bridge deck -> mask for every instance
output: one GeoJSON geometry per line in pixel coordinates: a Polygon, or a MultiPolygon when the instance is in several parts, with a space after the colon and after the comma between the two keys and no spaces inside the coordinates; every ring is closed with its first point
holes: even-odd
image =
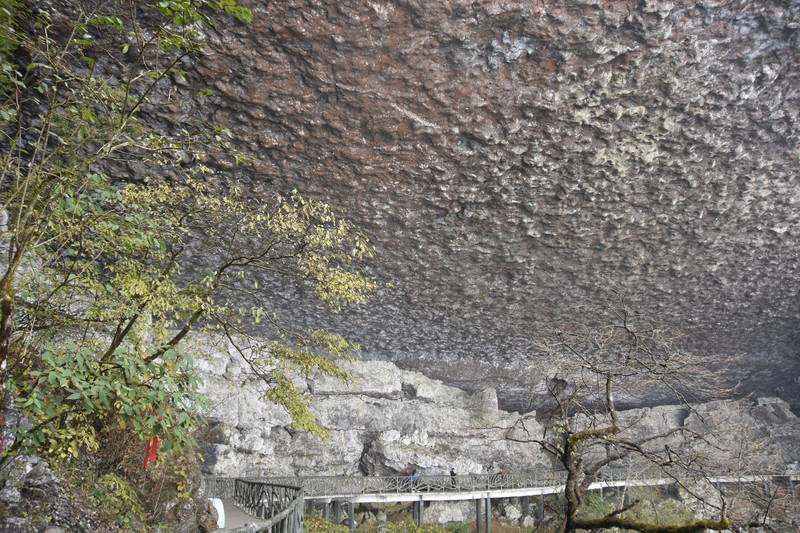
{"type": "MultiPolygon", "coordinates": [[[[564,477],[533,475],[490,476],[459,476],[454,487],[450,476],[429,476],[417,485],[409,484],[408,480],[399,476],[376,477],[351,477],[268,478],[240,480],[235,483],[247,482],[285,488],[304,487],[304,501],[320,504],[335,502],[350,503],[391,503],[406,502],[487,500],[538,496],[563,492],[564,477]],[[414,486],[418,490],[409,490],[414,486]]],[[[210,494],[223,499],[226,515],[226,530],[232,530],[260,520],[244,512],[233,503],[233,478],[215,478],[210,481],[210,494]]],[[[613,472],[602,480],[592,484],[588,490],[594,490],[624,486],[665,485],[676,482],[672,477],[631,476],[613,472]]],[[[764,482],[770,478],[783,478],[791,484],[800,480],[800,472],[795,470],[780,474],[708,478],[704,481],[716,484],[764,482]]]]}
{"type": "Polygon", "coordinates": [[[250,523],[261,521],[258,518],[248,514],[236,506],[232,498],[222,498],[225,515],[225,527],[221,530],[229,530],[236,529],[250,523]]]}
{"type": "MultiPolygon", "coordinates": [[[[307,494],[304,499],[321,503],[326,502],[341,501],[357,503],[380,503],[430,501],[458,501],[469,500],[515,498],[559,493],[563,491],[564,484],[533,487],[499,488],[484,490],[464,490],[393,492],[365,493],[346,493],[319,495],[307,494]]],[[[674,478],[652,478],[648,479],[625,480],[619,479],[595,482],[589,486],[589,490],[596,490],[626,486],[654,486],[667,485],[675,482],[674,478]]],[[[708,478],[706,481],[717,484],[761,482],[767,477],[784,477],[792,481],[800,481],[800,474],[795,474],[775,476],[748,476],[708,478]]]]}

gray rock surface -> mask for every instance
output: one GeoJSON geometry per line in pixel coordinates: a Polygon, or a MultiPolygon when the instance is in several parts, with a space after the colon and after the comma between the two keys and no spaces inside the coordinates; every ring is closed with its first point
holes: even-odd
{"type": "MultiPolygon", "coordinates": [[[[259,280],[266,300],[296,328],[326,326],[364,344],[366,358],[391,362],[474,392],[493,387],[503,408],[517,411],[541,405],[545,380],[561,374],[557,365],[534,348],[549,332],[577,321],[602,321],[613,290],[621,291],[658,324],[685,338],[684,346],[705,355],[742,356],[724,376],[747,392],[776,394],[800,408],[798,261],[800,253],[798,162],[800,2],[581,0],[559,1],[473,0],[294,0],[275,2],[241,1],[253,11],[252,24],[228,21],[207,33],[210,44],[203,56],[181,62],[187,73],[173,80],[187,91],[149,114],[158,127],[193,129],[195,119],[230,128],[235,145],[255,158],[253,166],[237,167],[225,160],[208,161],[259,200],[296,190],[331,201],[371,237],[381,254],[364,267],[386,285],[372,304],[334,316],[306,300],[304,290],[282,280],[259,280]],[[196,92],[209,86],[215,94],[202,98],[196,92]]],[[[98,66],[111,76],[122,76],[122,65],[102,61],[98,66]]],[[[134,164],[114,175],[138,178],[134,164]]],[[[71,2],[40,2],[44,6],[67,7],[71,2]]],[[[664,401],[654,396],[641,401],[646,406],[664,401]]]]}
{"type": "Polygon", "coordinates": [[[471,394],[411,371],[404,371],[387,362],[363,362],[346,367],[357,382],[351,388],[331,378],[309,381],[313,410],[319,422],[330,433],[327,441],[290,428],[290,421],[285,412],[260,400],[260,385],[255,382],[242,384],[242,375],[235,356],[219,353],[216,358],[234,357],[232,376],[207,366],[204,391],[212,404],[207,416],[216,424],[202,444],[205,472],[219,476],[354,475],[392,475],[414,467],[424,474],[446,475],[451,467],[460,473],[482,474],[495,471],[499,468],[525,470],[548,464],[546,457],[534,446],[505,440],[504,435],[521,415],[498,410],[496,396],[491,389],[471,394]]]}
{"type": "MultiPolygon", "coordinates": [[[[255,476],[394,475],[412,467],[424,475],[446,475],[452,467],[459,474],[522,472],[552,467],[551,461],[534,442],[517,442],[507,436],[521,437],[519,430],[509,431],[523,419],[533,438],[542,436],[542,428],[530,413],[522,415],[499,410],[495,393],[490,389],[471,394],[412,371],[405,371],[388,362],[365,361],[346,366],[356,383],[350,387],[330,378],[307,381],[313,408],[320,424],[330,432],[328,442],[292,429],[286,413],[259,399],[260,384],[248,380],[235,355],[219,351],[213,357],[219,364],[205,367],[205,392],[212,406],[207,413],[214,426],[202,443],[204,473],[222,477],[255,476]],[[230,375],[223,371],[227,359],[230,375]]],[[[738,472],[782,472],[800,456],[800,422],[785,401],[773,397],[744,402],[718,401],[686,408],[682,406],[661,406],[619,412],[624,436],[641,438],[685,426],[705,436],[696,452],[709,451],[707,464],[737,465],[738,472]]],[[[648,443],[663,451],[665,440],[648,443]]],[[[440,510],[446,515],[461,512],[450,508],[440,510]]],[[[680,449],[679,442],[668,441],[674,450],[680,449]]],[[[578,428],[583,422],[578,417],[572,423],[578,428]]]]}
{"type": "Polygon", "coordinates": [[[493,386],[504,408],[525,409],[531,392],[542,393],[542,379],[559,371],[533,351],[531,341],[570,321],[601,317],[599,309],[609,298],[608,287],[621,288],[661,325],[688,336],[687,346],[705,353],[746,354],[729,376],[752,392],[776,394],[800,406],[798,347],[798,266],[800,262],[798,147],[800,2],[573,0],[553,3],[494,0],[420,1],[295,0],[283,2],[244,1],[253,11],[253,23],[221,25],[206,56],[187,68],[186,87],[212,86],[213,97],[160,111],[170,123],[202,117],[230,127],[240,148],[256,155],[254,167],[237,170],[220,161],[257,198],[297,189],[341,206],[381,251],[368,270],[393,287],[368,307],[329,318],[317,307],[298,304],[299,288],[262,283],[293,324],[323,324],[367,344],[367,358],[384,360],[475,391],[493,386]]]}
{"type": "Polygon", "coordinates": [[[0,520],[0,533],[35,533],[35,529],[28,520],[20,517],[11,517],[0,520]]]}

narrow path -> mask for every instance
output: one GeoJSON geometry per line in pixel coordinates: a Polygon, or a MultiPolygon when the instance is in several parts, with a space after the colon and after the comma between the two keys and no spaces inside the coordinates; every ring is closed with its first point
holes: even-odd
{"type": "Polygon", "coordinates": [[[235,529],[260,520],[256,517],[247,514],[235,505],[232,498],[221,498],[225,511],[225,527],[218,531],[235,529]]]}

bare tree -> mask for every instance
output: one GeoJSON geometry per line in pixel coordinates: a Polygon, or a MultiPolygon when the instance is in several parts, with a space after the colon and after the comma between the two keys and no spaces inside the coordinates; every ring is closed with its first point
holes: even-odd
{"type": "Polygon", "coordinates": [[[724,530],[731,524],[726,515],[726,500],[711,483],[702,484],[718,466],[721,450],[713,438],[713,425],[693,410],[693,404],[726,393],[716,378],[719,370],[706,358],[680,348],[674,338],[622,306],[604,326],[577,324],[558,330],[553,339],[539,347],[560,371],[559,376],[548,378],[547,387],[555,405],[541,435],[532,434],[532,426],[526,427],[524,419],[507,433],[510,439],[537,443],[566,471],[561,532],[598,529],[620,528],[650,533],[689,533],[707,529],[724,530]],[[586,493],[599,483],[612,467],[625,467],[636,483],[679,483],[713,518],[693,519],[683,524],[660,524],[635,519],[630,512],[639,501],[622,502],[601,518],[586,518],[584,511],[586,493]],[[638,404],[654,394],[663,399],[670,395],[677,406],[662,409],[661,422],[645,421],[641,411],[618,411],[617,403],[638,404]],[[692,424],[683,423],[691,417],[692,424]]]}
{"type": "Polygon", "coordinates": [[[749,476],[746,481],[738,483],[730,489],[731,499],[731,519],[734,524],[750,527],[763,528],[768,531],[783,532],[789,531],[800,532],[800,500],[798,493],[800,489],[789,477],[783,478],[764,476],[759,479],[754,482],[749,476]]]}

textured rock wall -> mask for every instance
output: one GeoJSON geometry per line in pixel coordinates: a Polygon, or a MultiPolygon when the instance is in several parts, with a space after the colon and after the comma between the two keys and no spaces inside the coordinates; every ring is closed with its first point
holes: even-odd
{"type": "Polygon", "coordinates": [[[532,352],[531,341],[552,328],[577,319],[594,318],[610,287],[622,288],[656,321],[689,337],[689,346],[710,353],[747,354],[730,377],[750,390],[776,392],[800,406],[798,351],[798,112],[799,2],[579,0],[562,1],[442,0],[415,1],[299,0],[264,2],[244,0],[253,12],[253,23],[220,26],[207,56],[188,69],[187,86],[212,85],[214,97],[163,111],[168,120],[205,118],[230,126],[240,147],[257,156],[252,169],[233,170],[257,197],[295,188],[341,206],[372,238],[382,254],[369,268],[378,278],[394,285],[368,308],[330,319],[316,308],[295,306],[300,289],[278,286],[271,289],[284,313],[297,323],[320,321],[368,344],[368,358],[392,361],[473,390],[495,386],[502,405],[520,409],[558,369],[532,352]]]}
{"type": "Polygon", "coordinates": [[[496,393],[492,389],[470,394],[414,372],[402,371],[388,362],[366,362],[348,367],[356,381],[356,386],[348,387],[333,379],[298,381],[297,385],[310,394],[319,423],[329,431],[329,441],[323,441],[304,432],[291,430],[288,414],[259,399],[260,383],[249,379],[246,366],[238,356],[219,351],[200,365],[205,374],[205,392],[212,403],[208,413],[213,423],[202,444],[205,471],[220,476],[362,475],[393,475],[414,467],[426,474],[446,475],[452,467],[458,472],[478,474],[496,471],[500,468],[524,470],[547,464],[547,460],[534,446],[506,441],[503,436],[520,415],[498,410],[496,393]]]}
{"type": "MultiPolygon", "coordinates": [[[[499,410],[493,388],[471,394],[411,371],[404,371],[387,362],[363,362],[347,366],[357,383],[348,387],[333,379],[299,381],[295,384],[311,395],[313,409],[321,425],[330,430],[328,442],[290,428],[287,414],[259,399],[260,382],[251,380],[242,359],[220,346],[200,367],[205,376],[205,392],[212,403],[208,413],[213,425],[202,441],[203,467],[207,474],[224,476],[361,475],[397,475],[405,469],[417,468],[423,475],[447,475],[451,467],[461,474],[496,473],[500,468],[507,472],[524,472],[553,466],[551,460],[535,443],[510,440],[508,436],[522,438],[520,416],[525,416],[526,439],[542,436],[542,427],[531,416],[499,410]]],[[[741,472],[781,471],[796,460],[800,451],[800,422],[785,402],[777,398],[766,398],[740,405],[722,400],[697,406],[692,414],[683,406],[661,406],[620,412],[624,434],[646,436],[665,433],[673,428],[686,426],[707,437],[709,449],[695,448],[701,455],[707,451],[710,463],[736,468],[741,472]]],[[[680,450],[680,438],[671,448],[680,450]]],[[[663,440],[653,445],[663,447],[663,440]]]]}

